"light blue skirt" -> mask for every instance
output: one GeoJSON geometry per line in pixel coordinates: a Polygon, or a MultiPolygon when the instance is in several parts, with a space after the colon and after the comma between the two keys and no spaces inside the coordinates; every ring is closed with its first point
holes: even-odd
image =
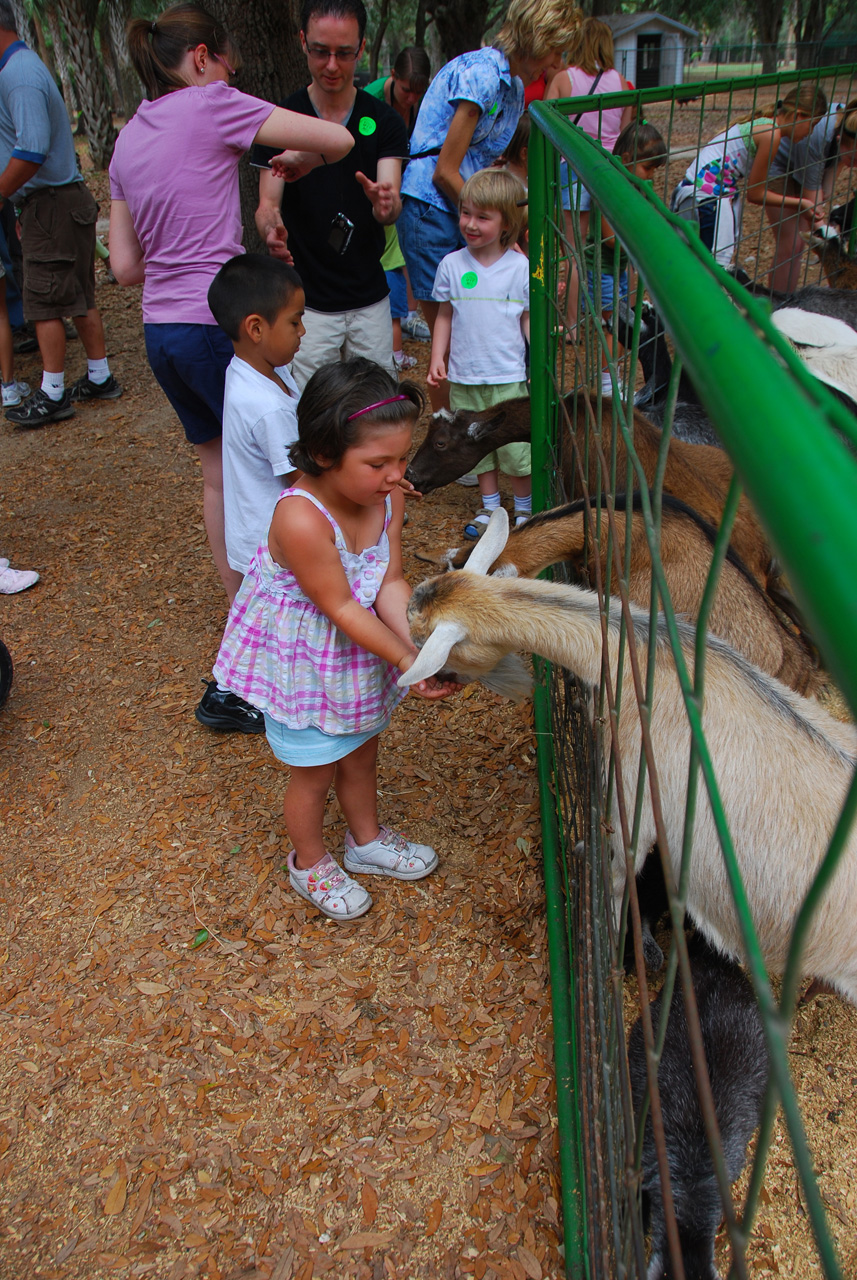
{"type": "Polygon", "coordinates": [[[389,719],[379,727],[365,732],[342,735],[330,735],[313,726],[302,729],[293,729],[265,714],[266,737],[276,758],[286,764],[301,767],[308,767],[332,763],[347,756],[388,727],[389,719]]]}

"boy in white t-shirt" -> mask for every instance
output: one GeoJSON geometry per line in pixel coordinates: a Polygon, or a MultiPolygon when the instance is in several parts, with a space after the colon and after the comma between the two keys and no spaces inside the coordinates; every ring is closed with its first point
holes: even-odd
{"type": "MultiPolygon", "coordinates": [[[[451,409],[483,410],[512,398],[529,395],[526,379],[526,340],[529,335],[529,263],[514,247],[525,220],[526,192],[518,179],[506,170],[488,169],[479,171],[466,181],[460,193],[460,230],[467,246],[444,257],[437,270],[432,297],[441,304],[433,336],[428,383],[436,387],[448,377],[451,409]]],[[[473,468],[478,480],[483,507],[465,527],[464,536],[477,539],[484,531],[493,510],[500,506],[499,471],[509,476],[514,497],[516,526],[531,514],[530,444],[525,442],[500,447],[473,468]]]]}
{"type": "Polygon", "coordinates": [[[246,254],[234,257],[221,268],[210,287],[207,300],[218,325],[232,338],[235,354],[225,374],[222,447],[226,551],[230,567],[245,575],[260,543],[266,541],[274,507],[293,469],[289,450],[298,435],[296,411],[300,392],[288,368],[298,349],[303,335],[304,292],[299,275],[286,263],[266,255],[246,254]]]}
{"type": "MultiPolygon", "coordinates": [[[[298,438],[296,410],[300,392],[287,366],[293,360],[305,331],[302,320],[306,298],[299,275],[283,261],[262,254],[242,254],[229,259],[217,273],[208,291],[208,305],[217,323],[232,340],[235,353],[226,371],[222,429],[223,498],[227,560],[231,568],[245,575],[260,544],[266,542],[274,508],[294,471],[289,448],[298,438]]],[[[213,729],[223,728],[224,715],[239,698],[212,679],[194,713],[199,722],[213,729]]]]}

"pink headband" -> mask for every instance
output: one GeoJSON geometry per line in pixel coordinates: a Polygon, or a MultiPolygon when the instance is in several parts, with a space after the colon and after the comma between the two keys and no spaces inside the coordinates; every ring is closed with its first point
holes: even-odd
{"type": "Polygon", "coordinates": [[[354,419],[382,406],[399,401],[410,400],[409,396],[402,394],[392,397],[372,404],[347,416],[346,422],[354,419]]]}

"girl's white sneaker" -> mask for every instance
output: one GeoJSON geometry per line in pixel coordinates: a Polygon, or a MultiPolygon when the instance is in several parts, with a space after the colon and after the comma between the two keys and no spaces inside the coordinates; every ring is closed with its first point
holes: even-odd
{"type": "Polygon", "coordinates": [[[368,912],[374,902],[365,889],[347,875],[329,854],[317,864],[305,871],[295,866],[295,853],[292,849],[287,860],[291,887],[304,899],[313,905],[328,918],[344,922],[359,918],[368,912]]]}
{"type": "Polygon", "coordinates": [[[357,845],[350,831],[346,832],[344,863],[348,871],[356,873],[382,875],[402,880],[417,880],[431,873],[438,864],[438,856],[432,847],[408,841],[403,835],[381,825],[377,838],[363,845],[357,845]]]}

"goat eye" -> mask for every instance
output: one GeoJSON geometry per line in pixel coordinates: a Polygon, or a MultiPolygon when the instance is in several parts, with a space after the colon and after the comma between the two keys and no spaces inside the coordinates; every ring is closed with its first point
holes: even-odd
{"type": "Polygon", "coordinates": [[[446,447],[446,442],[438,441],[435,446],[436,451],[443,451],[446,447]]]}

